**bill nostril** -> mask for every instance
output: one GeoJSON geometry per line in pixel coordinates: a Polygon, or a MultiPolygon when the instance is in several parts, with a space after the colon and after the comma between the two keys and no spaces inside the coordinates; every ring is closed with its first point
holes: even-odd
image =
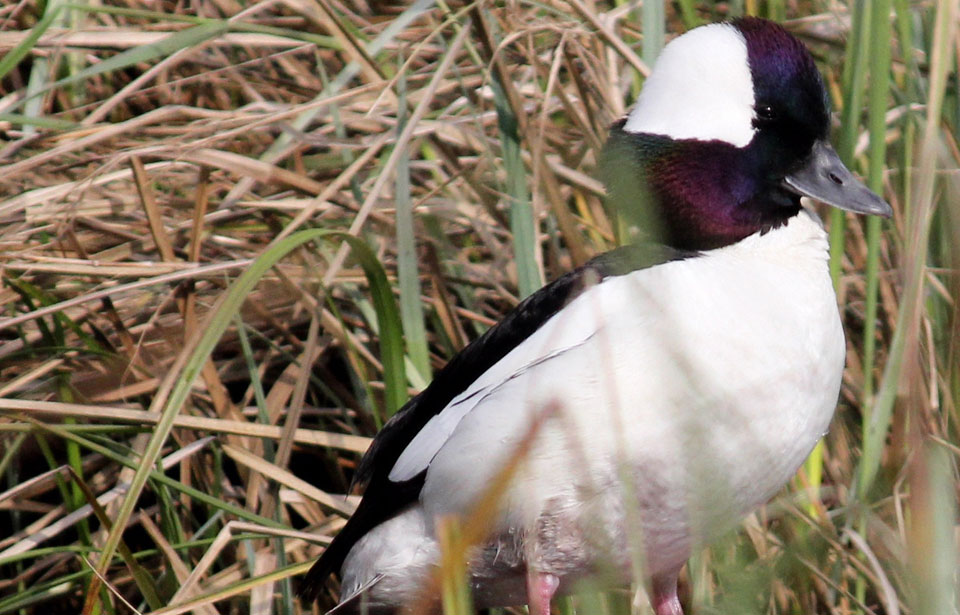
{"type": "Polygon", "coordinates": [[[828,177],[831,181],[837,185],[842,186],[843,184],[843,180],[838,176],[832,172],[830,172],[829,174],[828,172],[828,177]]]}

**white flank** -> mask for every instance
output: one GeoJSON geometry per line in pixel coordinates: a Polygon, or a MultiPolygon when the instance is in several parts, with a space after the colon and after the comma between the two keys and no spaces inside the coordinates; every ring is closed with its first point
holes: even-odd
{"type": "Polygon", "coordinates": [[[694,29],[666,45],[656,63],[654,70],[647,80],[624,128],[625,132],[656,134],[678,139],[721,140],[739,147],[745,147],[752,139],[755,98],[746,45],[742,35],[734,26],[727,24],[711,24],[694,29]]]}
{"type": "Polygon", "coordinates": [[[423,580],[439,558],[438,548],[420,506],[414,506],[374,528],[360,539],[350,551],[343,565],[341,591],[341,604],[358,599],[360,593],[367,593],[373,604],[411,604],[417,597],[423,580]]]}

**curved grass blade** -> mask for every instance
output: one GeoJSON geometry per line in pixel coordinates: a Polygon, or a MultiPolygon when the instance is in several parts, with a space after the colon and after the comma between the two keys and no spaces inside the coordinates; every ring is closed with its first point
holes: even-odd
{"type": "MultiPolygon", "coordinates": [[[[158,390],[150,409],[162,414],[117,514],[114,527],[106,539],[97,566],[98,573],[104,574],[116,551],[123,532],[174,424],[174,420],[185,402],[207,359],[247,297],[262,277],[285,256],[302,245],[321,239],[338,239],[348,243],[370,282],[371,292],[381,323],[381,350],[383,357],[387,413],[391,413],[401,406],[406,397],[402,344],[397,307],[382,267],[374,254],[362,240],[343,232],[324,229],[311,229],[298,232],[274,244],[264,251],[216,303],[200,336],[190,343],[178,357],[158,390]]],[[[99,583],[93,582],[88,591],[88,604],[95,607],[97,600],[91,596],[99,591],[99,583]]]]}
{"type": "MultiPolygon", "coordinates": [[[[181,49],[188,48],[226,33],[230,27],[225,21],[216,21],[196,26],[173,34],[155,43],[144,45],[127,50],[32,92],[31,95],[11,106],[11,109],[15,109],[45,92],[83,81],[93,76],[121,69],[168,55],[181,49]]],[[[0,64],[0,72],[5,67],[0,64]]]]}
{"type": "Polygon", "coordinates": [[[46,11],[43,17],[29,32],[21,43],[9,51],[0,58],[0,79],[2,79],[30,53],[36,43],[58,18],[63,6],[59,5],[48,11],[46,11]]]}

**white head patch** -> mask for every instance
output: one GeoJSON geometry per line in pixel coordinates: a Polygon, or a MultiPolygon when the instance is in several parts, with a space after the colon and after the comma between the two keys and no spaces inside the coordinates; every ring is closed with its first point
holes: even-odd
{"type": "Polygon", "coordinates": [[[649,133],[680,139],[721,140],[739,147],[745,147],[752,139],[755,99],[746,43],[740,31],[730,24],[712,24],[696,28],[675,39],[665,46],[642,90],[635,106],[628,117],[624,130],[631,133],[649,133]]]}

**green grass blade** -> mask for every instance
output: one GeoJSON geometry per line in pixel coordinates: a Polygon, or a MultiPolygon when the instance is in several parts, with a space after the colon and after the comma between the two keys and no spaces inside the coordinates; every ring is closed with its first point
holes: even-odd
{"type": "Polygon", "coordinates": [[[471,615],[474,611],[468,578],[466,553],[469,545],[465,544],[459,517],[449,516],[438,520],[438,536],[441,553],[440,595],[444,615],[471,615]]]}
{"type": "MultiPolygon", "coordinates": [[[[43,115],[44,101],[38,94],[49,90],[52,77],[56,70],[51,68],[61,66],[60,60],[65,59],[69,73],[76,63],[76,53],[68,53],[62,58],[52,58],[44,53],[34,56],[25,94],[25,115],[33,117],[39,117],[43,115]]],[[[51,26],[55,29],[61,29],[69,27],[68,18],[71,12],[63,10],[63,0],[49,0],[46,4],[44,12],[51,12],[56,16],[51,26]]],[[[25,134],[32,135],[36,132],[35,126],[29,125],[25,127],[25,134]]]]}
{"type": "MultiPolygon", "coordinates": [[[[240,519],[280,529],[286,527],[273,520],[262,516],[230,503],[221,498],[202,492],[195,488],[180,482],[151,467],[149,479],[167,486],[176,491],[207,505],[235,516],[240,519]]],[[[112,449],[62,426],[38,422],[31,419],[27,419],[39,430],[55,435],[65,441],[74,442],[83,448],[97,453],[108,459],[128,468],[136,469],[142,466],[138,462],[112,449]]],[[[21,554],[17,552],[0,558],[0,566],[16,560],[21,554]]]]}
{"type": "MultiPolygon", "coordinates": [[[[404,149],[397,161],[396,167],[395,190],[398,285],[400,292],[400,312],[407,348],[412,364],[422,379],[429,380],[431,373],[427,340],[422,305],[410,184],[409,152],[404,149]]],[[[407,120],[406,75],[401,71],[397,84],[398,99],[396,132],[398,136],[403,133],[407,120]]]]}
{"type": "MultiPolygon", "coordinates": [[[[859,131],[861,111],[863,103],[870,47],[870,3],[863,0],[857,0],[853,6],[851,30],[845,52],[845,59],[842,80],[843,101],[841,127],[837,150],[841,158],[850,168],[854,168],[854,150],[859,131]]],[[[840,280],[845,249],[846,213],[833,207],[830,212],[830,274],[835,290],[840,291],[840,280]]],[[[804,467],[812,493],[818,493],[822,482],[824,445],[821,440],[805,463],[804,467]]],[[[807,509],[808,514],[814,515],[817,510],[816,502],[809,502],[807,509]]]]}
{"type": "MultiPolygon", "coordinates": [[[[380,352],[384,370],[385,400],[387,416],[391,416],[407,401],[407,396],[402,329],[398,308],[385,272],[374,253],[365,242],[346,233],[321,231],[318,237],[326,236],[349,243],[354,257],[361,265],[370,285],[371,296],[377,313],[380,337],[380,352]]],[[[302,233],[314,233],[318,231],[303,231],[302,233]]]]}
{"type": "Polygon", "coordinates": [[[43,18],[31,29],[22,42],[0,57],[0,79],[2,79],[26,57],[32,50],[39,40],[53,24],[57,20],[62,9],[62,5],[58,5],[51,10],[45,12],[43,18]]]}
{"type": "MultiPolygon", "coordinates": [[[[367,53],[372,56],[378,54],[413,22],[432,6],[435,0],[416,0],[398,16],[392,19],[390,25],[378,36],[365,47],[367,53]]],[[[337,93],[359,74],[361,67],[356,61],[352,61],[317,95],[316,100],[321,100],[332,97],[337,93]]],[[[261,160],[271,161],[275,160],[290,147],[295,137],[293,132],[284,132],[276,140],[261,156],[261,160]]],[[[316,117],[324,112],[323,106],[310,109],[299,115],[291,122],[291,126],[297,131],[304,131],[307,127],[316,117]]]]}
{"type": "Polygon", "coordinates": [[[876,477],[895,402],[898,396],[905,364],[917,360],[919,351],[920,319],[924,297],[927,250],[935,193],[935,184],[942,140],[940,135],[944,97],[948,80],[955,62],[949,48],[957,35],[956,2],[948,0],[937,4],[933,41],[930,52],[930,69],[926,115],[913,191],[909,198],[913,205],[907,222],[903,271],[904,287],[901,297],[901,305],[877,397],[872,409],[864,438],[857,493],[862,499],[868,493],[876,477]]]}
{"type": "MultiPolygon", "coordinates": [[[[875,0],[872,8],[870,80],[868,123],[870,136],[868,186],[878,194],[883,194],[886,148],[886,121],[887,101],[890,93],[891,43],[890,0],[875,0]]],[[[867,217],[867,248],[864,333],[863,364],[864,379],[862,395],[864,408],[869,408],[873,394],[873,373],[876,349],[876,329],[879,277],[879,256],[881,219],[875,216],[867,217]]],[[[864,421],[870,420],[866,414],[864,421]]]]}
{"type": "MultiPolygon", "coordinates": [[[[253,349],[250,343],[246,328],[240,315],[236,314],[233,319],[238,338],[240,342],[242,353],[250,379],[250,385],[253,390],[257,413],[257,420],[266,426],[271,424],[265,393],[257,364],[256,363],[253,349]]],[[[274,443],[266,439],[263,443],[263,450],[264,458],[271,463],[275,461],[275,450],[274,443]]]]}
{"type": "Polygon", "coordinates": [[[910,574],[914,585],[914,614],[919,615],[936,615],[956,613],[958,605],[958,588],[956,574],[959,565],[956,548],[955,521],[957,517],[957,503],[954,478],[955,465],[949,457],[946,450],[929,442],[922,453],[922,463],[916,462],[911,483],[911,530],[909,538],[910,574]]]}
{"type": "Polygon", "coordinates": [[[223,21],[215,21],[193,27],[170,35],[157,42],[136,47],[122,52],[39,89],[9,108],[14,109],[50,90],[82,82],[94,76],[162,58],[182,49],[195,46],[205,41],[220,36],[229,30],[229,25],[223,21]]]}
{"type": "Polygon", "coordinates": [[[349,243],[369,280],[374,301],[385,320],[381,323],[381,350],[383,357],[387,412],[391,414],[402,405],[406,398],[401,332],[395,327],[399,320],[398,311],[384,271],[373,253],[363,241],[346,233],[321,229],[312,229],[298,232],[270,246],[234,283],[215,305],[201,335],[181,354],[170,369],[151,406],[151,410],[162,414],[142,457],[142,462],[132,480],[128,492],[117,513],[114,527],[106,539],[98,565],[98,572],[104,575],[116,550],[123,532],[173,426],[174,420],[185,402],[207,358],[251,291],[267,271],[293,250],[309,242],[324,238],[335,238],[349,243]]]}
{"type": "MultiPolygon", "coordinates": [[[[855,168],[854,161],[854,151],[859,131],[868,65],[870,45],[871,4],[866,0],[856,0],[852,12],[852,25],[846,50],[842,80],[843,88],[843,103],[841,126],[837,150],[841,158],[851,169],[855,168]]],[[[830,213],[830,272],[835,288],[839,289],[845,245],[846,213],[834,207],[830,213]]]]}
{"type": "MultiPolygon", "coordinates": [[[[869,154],[867,185],[878,194],[883,194],[883,176],[886,160],[886,114],[890,80],[891,44],[890,0],[880,0],[871,3],[870,26],[870,79],[868,105],[869,154]]],[[[881,221],[877,216],[870,216],[866,221],[866,237],[867,249],[864,292],[865,308],[862,355],[863,369],[863,384],[861,394],[862,438],[866,437],[870,420],[870,406],[873,401],[873,377],[876,349],[879,272],[879,256],[881,221]]],[[[855,590],[858,600],[863,601],[866,593],[866,579],[861,575],[856,578],[855,590]]],[[[861,517],[859,525],[861,533],[865,533],[865,519],[861,517]]]]}
{"type": "Polygon", "coordinates": [[[769,19],[780,22],[786,19],[786,9],[784,0],[767,0],[767,6],[766,17],[769,19]]]}
{"type": "Polygon", "coordinates": [[[665,43],[666,17],[664,4],[663,0],[653,1],[643,1],[642,12],[643,38],[642,43],[642,57],[647,66],[653,66],[665,43]]]}
{"type": "Polygon", "coordinates": [[[695,4],[692,0],[678,0],[677,5],[679,6],[684,25],[688,30],[702,24],[702,20],[698,16],[695,4]]]}
{"type": "Polygon", "coordinates": [[[534,214],[528,191],[526,170],[522,160],[518,122],[507,96],[494,74],[491,84],[493,91],[503,153],[503,161],[507,176],[507,194],[510,198],[510,223],[513,240],[518,282],[518,290],[521,298],[527,297],[542,286],[542,282],[536,256],[538,249],[536,238],[534,214]]]}

